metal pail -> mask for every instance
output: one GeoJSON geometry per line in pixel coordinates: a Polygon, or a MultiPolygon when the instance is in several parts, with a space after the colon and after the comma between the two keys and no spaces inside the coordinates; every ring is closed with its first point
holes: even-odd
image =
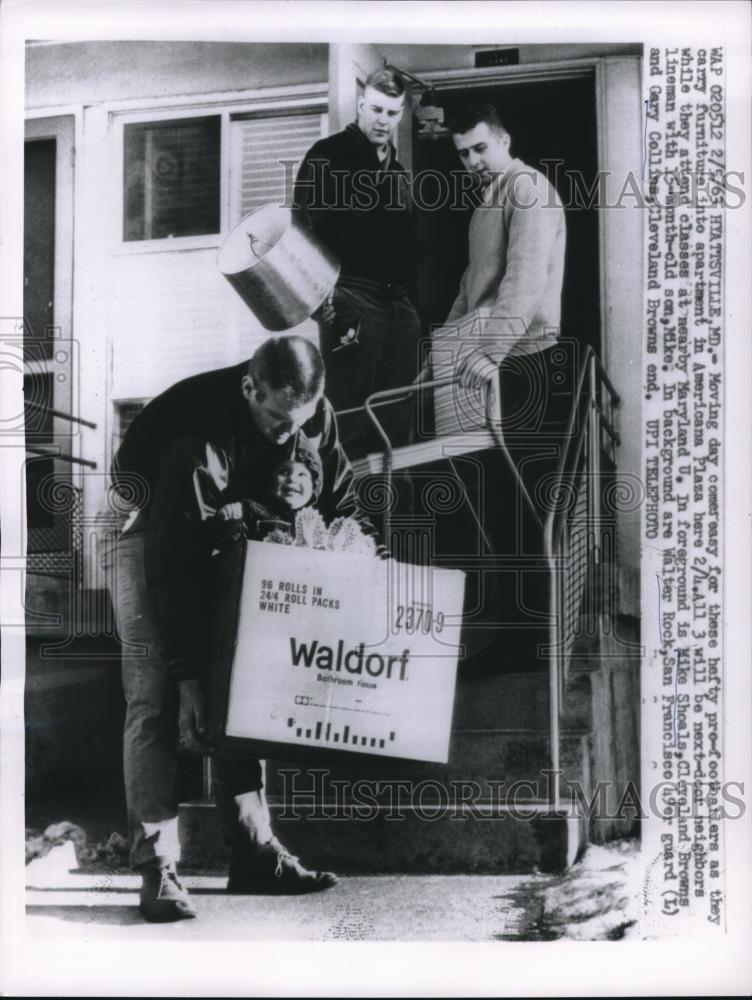
{"type": "Polygon", "coordinates": [[[339,265],[333,256],[306,230],[294,222],[290,209],[272,204],[257,209],[242,219],[229,235],[218,254],[218,268],[268,331],[282,331],[296,326],[310,316],[322,303],[334,286],[339,273],[339,265]]]}

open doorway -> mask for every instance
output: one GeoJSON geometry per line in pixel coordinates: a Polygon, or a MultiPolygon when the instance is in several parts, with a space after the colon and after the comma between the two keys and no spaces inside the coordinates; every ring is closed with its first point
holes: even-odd
{"type": "MultiPolygon", "coordinates": [[[[567,243],[563,292],[561,336],[600,349],[599,253],[597,209],[573,206],[570,194],[572,176],[581,177],[582,191],[592,188],[598,169],[594,75],[590,73],[576,78],[441,89],[438,96],[447,113],[462,103],[489,101],[497,106],[512,139],[511,150],[514,156],[545,174],[558,191],[566,207],[567,243]]],[[[417,291],[420,308],[429,323],[442,323],[452,305],[467,258],[467,235],[472,209],[459,210],[446,207],[435,210],[417,209],[418,238],[422,253],[417,270],[417,291]]],[[[414,140],[413,171],[431,170],[447,173],[461,169],[450,135],[444,132],[434,135],[417,135],[414,140]]]]}

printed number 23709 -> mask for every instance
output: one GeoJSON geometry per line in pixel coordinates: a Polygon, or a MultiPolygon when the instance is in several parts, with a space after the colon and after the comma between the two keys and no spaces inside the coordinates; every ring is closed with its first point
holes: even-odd
{"type": "Polygon", "coordinates": [[[397,605],[394,626],[394,632],[404,631],[408,634],[414,634],[420,632],[427,635],[433,632],[442,633],[445,623],[445,616],[443,612],[434,613],[431,607],[424,605],[397,605]]]}

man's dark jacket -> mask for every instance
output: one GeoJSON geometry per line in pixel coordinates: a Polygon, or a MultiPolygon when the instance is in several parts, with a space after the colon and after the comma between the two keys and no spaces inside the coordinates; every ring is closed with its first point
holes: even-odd
{"type": "Polygon", "coordinates": [[[410,204],[408,175],[397,159],[392,145],[385,164],[380,163],[375,148],[354,122],[341,132],[316,142],[306,154],[295,183],[293,209],[298,221],[309,228],[340,260],[342,277],[352,277],[399,285],[410,290],[414,283],[415,253],[415,229],[410,204]]]}
{"type": "MultiPolygon", "coordinates": [[[[133,499],[134,492],[142,494],[136,502],[140,512],[129,531],[145,531],[147,585],[156,610],[165,655],[178,679],[200,676],[205,668],[204,636],[207,594],[205,590],[216,529],[211,520],[223,505],[248,498],[263,501],[269,486],[272,470],[294,449],[294,438],[280,447],[262,437],[253,425],[240,383],[248,368],[245,364],[205,373],[181,381],[153,399],[133,421],[112,463],[112,482],[122,497],[133,499]]],[[[339,442],[335,417],[330,403],[323,397],[314,415],[297,433],[303,433],[321,457],[324,484],[317,505],[328,524],[337,516],[355,516],[370,535],[375,529],[359,511],[354,493],[352,468],[339,442]]]]}

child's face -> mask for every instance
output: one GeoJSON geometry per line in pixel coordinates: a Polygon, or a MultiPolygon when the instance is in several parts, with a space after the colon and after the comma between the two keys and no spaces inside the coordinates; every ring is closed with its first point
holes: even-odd
{"type": "Polygon", "coordinates": [[[305,464],[295,461],[289,461],[281,464],[274,472],[272,478],[272,493],[274,497],[280,500],[293,510],[297,510],[309,503],[313,494],[313,479],[310,471],[305,464]]]}

